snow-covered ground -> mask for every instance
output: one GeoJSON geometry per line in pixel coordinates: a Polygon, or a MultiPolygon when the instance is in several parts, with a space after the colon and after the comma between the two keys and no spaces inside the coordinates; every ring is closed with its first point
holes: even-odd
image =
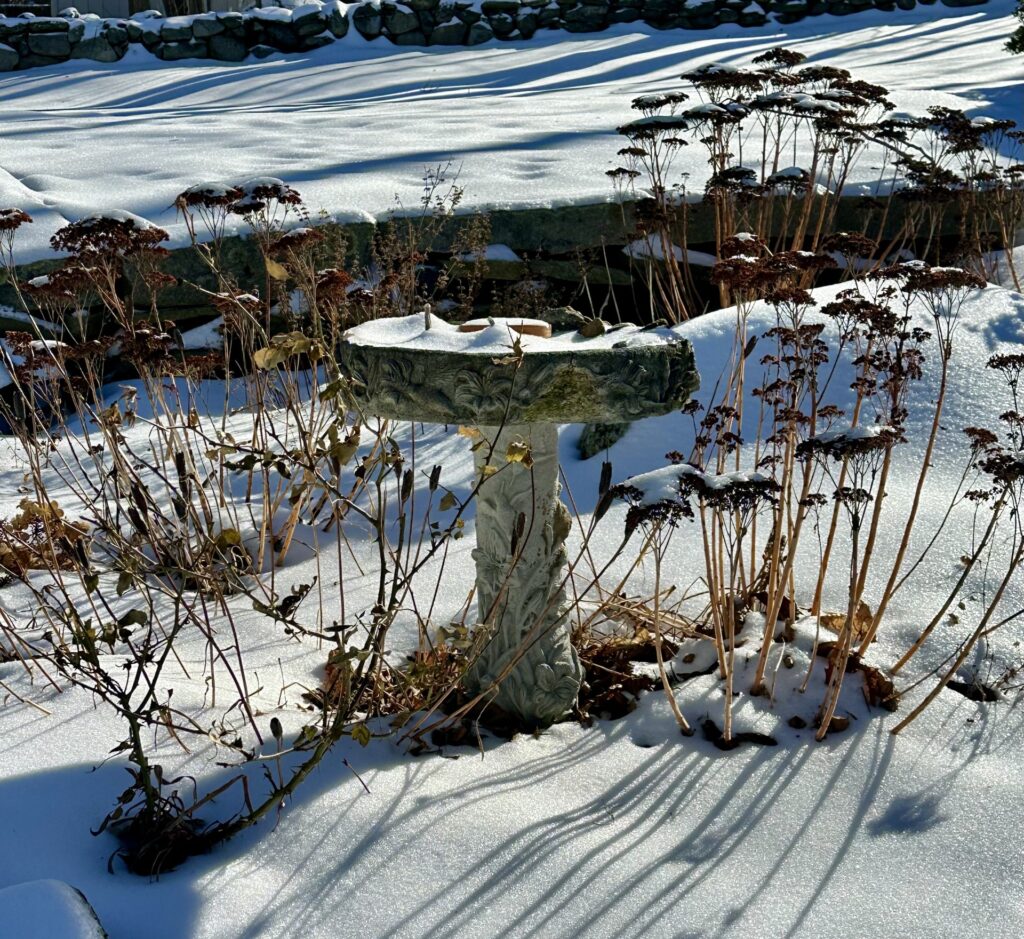
{"type": "MultiPolygon", "coordinates": [[[[0,679],[52,714],[7,699],[0,711],[0,887],[45,877],[66,880],[84,891],[114,939],[273,937],[783,937],[985,937],[1017,931],[1024,921],[1024,730],[1021,707],[1010,701],[979,705],[949,691],[898,739],[887,733],[901,714],[868,713],[848,697],[843,706],[855,719],[851,729],[816,746],[807,732],[782,731],[779,746],[720,753],[704,740],[680,738],[663,693],[649,693],[628,718],[584,729],[572,723],[507,743],[490,742],[484,756],[469,747],[415,758],[391,741],[341,745],[280,817],[153,883],[105,868],[114,840],[88,834],[126,778],[116,761],[93,770],[120,735],[113,718],[81,691],[55,694],[10,664],[0,667],[0,679]],[[367,784],[367,793],[342,761],[343,756],[367,784]]],[[[963,425],[994,425],[1005,404],[984,365],[990,355],[1024,343],[1024,297],[993,286],[973,296],[963,309],[943,433],[913,543],[920,546],[937,524],[960,477],[963,425]]],[[[279,714],[288,729],[303,721],[294,687],[278,709],[278,688],[287,681],[315,682],[319,654],[287,642],[240,604],[237,621],[245,638],[257,706],[279,714]]],[[[935,609],[957,567],[964,516],[956,515],[948,537],[893,605],[871,657],[889,663],[935,609]]],[[[688,419],[674,415],[638,422],[611,452],[616,480],[660,465],[667,448],[689,448],[688,419]]],[[[708,390],[728,357],[735,314],[726,309],[678,328],[691,340],[708,390]]],[[[911,404],[909,438],[889,488],[891,506],[907,502],[928,425],[920,406],[936,393],[932,363],[911,404]]],[[[474,471],[466,438],[436,428],[417,433],[419,465],[443,464],[448,485],[467,486],[474,471]]],[[[585,522],[593,506],[599,465],[575,457],[576,428],[561,434],[562,467],[585,522]]],[[[454,615],[472,583],[471,536],[454,546],[436,621],[454,615]]],[[[684,524],[674,538],[665,570],[684,589],[701,569],[699,535],[684,524]]],[[[187,760],[166,746],[159,755],[167,770],[194,772],[204,789],[227,777],[208,747],[187,760]]],[[[683,684],[678,699],[691,721],[718,715],[722,700],[707,678],[683,684]]],[[[736,702],[739,726],[774,731],[788,716],[745,696],[736,702]]],[[[0,516],[18,501],[19,461],[10,445],[0,443],[0,516]]],[[[597,563],[619,541],[624,511],[618,506],[603,518],[592,546],[597,563]]],[[[933,662],[956,644],[960,632],[942,628],[917,665],[933,662]]],[[[1011,658],[1024,630],[1015,624],[993,638],[991,652],[1011,658]]],[[[351,577],[350,607],[373,603],[374,580],[351,577]]],[[[314,569],[308,554],[287,567],[288,582],[308,582],[314,569]]],[[[820,695],[812,688],[805,703],[792,694],[785,705],[810,717],[820,695]]],[[[883,524],[878,555],[892,556],[898,525],[883,524]]],[[[806,595],[816,571],[807,563],[797,569],[797,593],[806,595]]],[[[13,610],[26,601],[18,587],[0,590],[0,603],[13,610]]],[[[186,665],[204,660],[202,641],[180,647],[186,665]]],[[[751,332],[761,334],[774,320],[761,308],[750,319],[751,332]]],[[[825,607],[842,604],[838,565],[825,607]]],[[[849,395],[843,369],[831,387],[839,404],[849,395]]],[[[415,637],[399,631],[389,644],[398,651],[415,637]]],[[[212,411],[223,396],[214,387],[203,407],[212,411]]],[[[0,938],[17,939],[7,928],[0,908],[0,938]]],[[[240,430],[249,417],[236,413],[230,426],[240,430]]],[[[1024,603],[1018,578],[1011,608],[1024,603]]],[[[816,296],[823,303],[838,289],[824,287],[816,296]]],[[[873,577],[866,593],[876,596],[881,583],[873,577]]]]}
{"type": "MultiPolygon", "coordinates": [[[[392,741],[340,745],[281,816],[153,883],[105,867],[116,842],[90,834],[128,778],[116,760],[96,768],[122,735],[114,718],[82,692],[29,684],[18,665],[5,664],[0,681],[49,713],[18,702],[0,686],[0,887],[56,877],[84,890],[113,939],[204,937],[717,937],[983,937],[1018,931],[1024,922],[1024,721],[1017,703],[976,704],[948,691],[898,739],[887,732],[902,714],[871,713],[847,697],[853,728],[816,746],[807,732],[782,731],[779,747],[720,753],[704,740],[680,738],[663,694],[647,694],[633,715],[588,729],[565,723],[540,736],[431,756],[413,757],[392,741]]],[[[0,205],[18,205],[37,217],[19,241],[22,261],[45,256],[48,238],[66,219],[126,207],[181,234],[170,203],[194,181],[272,173],[299,189],[311,205],[348,218],[381,215],[399,197],[415,204],[424,167],[452,157],[461,168],[469,205],[544,205],[609,198],[606,178],[633,95],[675,86],[682,70],[710,60],[741,64],[768,47],[782,44],[891,88],[902,110],[944,104],[1020,120],[1024,72],[1003,49],[1012,0],[993,0],[987,6],[815,18],[795,25],[689,33],[624,26],[596,35],[540,34],[532,40],[465,49],[403,49],[350,37],[314,53],[232,65],[158,62],[137,49],[120,65],[80,62],[0,76],[0,205]]],[[[915,548],[935,529],[960,478],[964,425],[989,425],[1006,406],[984,365],[990,354],[1024,344],[1024,297],[993,286],[965,305],[942,436],[916,530],[915,548]]],[[[276,712],[290,733],[302,723],[297,687],[278,695],[287,682],[317,683],[323,652],[297,646],[242,606],[237,612],[263,722],[276,712]]],[[[897,595],[871,657],[888,664],[930,618],[957,572],[967,517],[960,514],[909,588],[897,595]]],[[[690,447],[689,420],[674,415],[636,423],[611,452],[617,481],[663,464],[665,450],[690,447]]],[[[722,310],[679,328],[692,342],[707,389],[726,363],[735,315],[722,310]]],[[[437,428],[416,433],[419,465],[443,464],[446,484],[466,490],[474,473],[467,440],[437,428]]],[[[566,480],[585,524],[594,505],[600,465],[576,458],[577,427],[560,437],[566,480]]],[[[473,580],[472,533],[452,548],[435,620],[455,616],[473,580]]],[[[927,426],[913,418],[889,491],[890,507],[910,498],[927,426]]],[[[204,791],[228,778],[211,746],[188,757],[165,745],[158,754],[168,771],[194,773],[204,791]]],[[[673,539],[666,575],[683,590],[703,567],[698,533],[684,525],[673,539]]],[[[22,497],[23,463],[11,442],[0,438],[0,517],[9,517],[22,497]]],[[[684,684],[678,699],[691,722],[719,712],[721,699],[708,678],[684,684]]],[[[746,697],[737,700],[738,726],[775,732],[786,717],[746,697]]],[[[616,506],[602,521],[592,547],[597,564],[619,541],[624,509],[616,506]]],[[[942,627],[906,677],[942,659],[964,633],[942,627]]],[[[993,637],[988,652],[1012,660],[1024,629],[1019,623],[993,637]]],[[[371,573],[348,584],[351,607],[371,606],[376,585],[371,573]]],[[[314,571],[310,550],[295,549],[288,582],[309,582],[314,571]]],[[[932,366],[910,405],[913,416],[935,395],[932,366]]],[[[179,651],[186,666],[204,662],[205,644],[185,641],[179,651]]],[[[24,612],[26,594],[11,586],[0,591],[0,605],[24,612]]],[[[0,891],[0,939],[25,939],[5,910],[0,891]]],[[[698,183],[704,166],[696,149],[676,165],[698,183]]],[[[898,525],[882,525],[878,556],[892,555],[898,525]]],[[[796,570],[798,594],[806,595],[817,573],[811,562],[796,570]]],[[[212,384],[196,407],[216,414],[224,394],[212,384]]],[[[397,652],[413,644],[413,632],[398,629],[390,643],[397,652]]],[[[181,684],[179,700],[201,699],[206,686],[181,684]]],[[[841,606],[840,564],[825,606],[841,606]]],[[[869,598],[880,592],[881,562],[866,585],[869,598]]],[[[772,324],[763,309],[750,320],[758,334],[772,324]]],[[[812,688],[803,713],[809,717],[821,695],[812,688]]],[[[870,156],[853,181],[873,178],[870,156]]],[[[1007,604],[1024,605],[1019,579],[1007,604]]],[[[847,384],[841,372],[833,386],[842,402],[847,384]]],[[[651,581],[646,568],[633,583],[637,592],[651,581]]],[[[240,430],[250,418],[238,413],[228,423],[240,430]]],[[[210,815],[234,809],[225,799],[210,815]]]]}
{"type": "MultiPolygon", "coordinates": [[[[46,256],[49,236],[65,222],[99,211],[128,208],[168,228],[178,243],[185,237],[172,205],[175,195],[198,181],[272,174],[299,189],[314,210],[323,208],[343,219],[376,217],[393,207],[396,193],[407,206],[417,204],[424,168],[453,159],[467,190],[466,206],[525,206],[606,200],[612,193],[603,171],[614,165],[620,141],[613,130],[633,116],[629,101],[638,94],[679,87],[679,74],[709,60],[743,65],[764,49],[783,44],[809,55],[810,63],[840,66],[891,89],[898,108],[917,113],[933,103],[1020,120],[1024,81],[1019,59],[1002,49],[1011,28],[1013,0],[992,0],[983,6],[961,10],[935,5],[900,11],[810,18],[796,24],[693,32],[624,25],[595,35],[540,32],[529,41],[495,42],[469,49],[396,47],[382,41],[370,44],[356,34],[313,53],[228,65],[204,61],[163,63],[137,47],[120,63],[105,65],[84,60],[0,76],[0,205],[19,205],[37,219],[19,235],[19,259],[26,261],[46,256]]],[[[675,166],[700,188],[706,167],[698,147],[683,153],[675,166]]],[[[870,153],[850,180],[853,185],[876,178],[870,153]]]]}

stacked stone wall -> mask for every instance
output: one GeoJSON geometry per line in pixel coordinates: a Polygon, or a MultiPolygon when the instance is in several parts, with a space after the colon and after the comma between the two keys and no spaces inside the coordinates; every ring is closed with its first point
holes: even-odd
{"type": "MultiPolygon", "coordinates": [[[[347,4],[338,0],[313,0],[297,5],[167,18],[152,10],[125,19],[105,19],[68,8],[55,17],[30,16],[0,17],[0,72],[50,65],[78,58],[108,63],[121,60],[135,44],[161,60],[208,59],[233,63],[274,54],[307,52],[353,34],[367,41],[382,40],[409,46],[473,46],[492,40],[528,40],[542,30],[562,30],[578,33],[598,32],[616,24],[641,22],[659,29],[708,30],[725,23],[757,27],[773,20],[784,24],[823,14],[844,15],[875,10],[890,11],[934,4],[937,0],[605,0],[406,0],[402,3],[378,0],[347,4]]],[[[947,7],[975,6],[987,0],[940,0],[947,7]]]]}

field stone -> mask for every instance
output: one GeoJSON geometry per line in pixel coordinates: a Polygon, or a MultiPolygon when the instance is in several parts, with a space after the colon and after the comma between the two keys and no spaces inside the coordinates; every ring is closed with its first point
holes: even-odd
{"type": "Polygon", "coordinates": [[[68,59],[65,57],[54,57],[36,54],[29,51],[20,53],[20,60],[18,64],[18,69],[26,69],[36,67],[44,67],[62,63],[68,59]]]}
{"type": "Polygon", "coordinates": [[[71,53],[71,59],[85,59],[108,63],[119,61],[123,54],[114,48],[105,35],[101,34],[83,40],[75,45],[71,53]]]}
{"type": "Polygon", "coordinates": [[[193,28],[191,23],[175,23],[167,22],[162,25],[159,32],[160,38],[165,42],[187,42],[193,38],[193,28]]]}
{"type": "Polygon", "coordinates": [[[191,29],[196,39],[208,38],[223,33],[226,27],[216,14],[207,14],[194,18],[191,29]]]}
{"type": "Polygon", "coordinates": [[[465,42],[466,46],[474,46],[491,40],[494,36],[492,29],[488,24],[481,22],[471,24],[465,42]]]}
{"type": "Polygon", "coordinates": [[[327,28],[335,38],[342,38],[347,35],[350,25],[349,18],[338,4],[328,4],[324,9],[326,17],[327,28]]]}
{"type": "Polygon", "coordinates": [[[5,44],[0,43],[0,72],[12,71],[18,66],[20,57],[16,50],[5,44]]]}
{"type": "Polygon", "coordinates": [[[457,21],[436,27],[431,33],[429,37],[429,41],[431,45],[461,45],[466,37],[467,27],[461,21],[457,21]]]}
{"type": "Polygon", "coordinates": [[[520,13],[516,19],[516,24],[519,31],[523,38],[528,39],[534,35],[539,27],[539,19],[537,13],[528,12],[526,13],[520,13]]]}
{"type": "Polygon", "coordinates": [[[211,36],[208,41],[209,57],[215,60],[229,62],[239,62],[245,59],[249,51],[245,43],[237,37],[225,34],[211,36]]]}
{"type": "Polygon", "coordinates": [[[332,44],[335,40],[333,36],[328,33],[322,33],[317,35],[302,37],[300,40],[300,51],[311,51],[332,44]]]}
{"type": "Polygon", "coordinates": [[[66,32],[61,33],[42,33],[36,34],[30,33],[28,37],[28,46],[32,53],[57,59],[66,58],[71,55],[71,44],[66,32]]]}
{"type": "Polygon", "coordinates": [[[141,43],[147,50],[152,52],[161,45],[162,41],[159,32],[144,30],[141,34],[141,43]]]}
{"type": "Polygon", "coordinates": [[[564,26],[567,31],[574,32],[588,32],[602,30],[607,23],[608,15],[607,6],[601,6],[593,4],[585,4],[569,10],[564,17],[564,26]]]}
{"type": "Polygon", "coordinates": [[[502,14],[491,14],[488,18],[491,28],[495,36],[499,38],[504,38],[509,36],[516,30],[516,22],[510,15],[501,13],[502,14]]]}
{"type": "Polygon", "coordinates": [[[258,43],[248,50],[251,55],[258,59],[264,59],[274,54],[278,51],[272,47],[258,43]]]}
{"type": "Polygon", "coordinates": [[[23,22],[9,20],[7,23],[0,21],[0,43],[27,34],[27,24],[23,22]]]}
{"type": "Polygon", "coordinates": [[[396,10],[395,12],[388,14],[383,17],[383,23],[389,33],[394,36],[414,31],[419,29],[420,25],[419,19],[416,14],[408,11],[396,10]]]}
{"type": "Polygon", "coordinates": [[[67,19],[56,17],[35,17],[27,20],[29,33],[47,33],[66,32],[69,30],[70,24],[67,19]]]}
{"type": "Polygon", "coordinates": [[[206,58],[208,54],[207,43],[193,40],[187,41],[165,43],[157,49],[157,54],[160,59],[166,61],[176,61],[191,58],[206,58]]]}
{"type": "Polygon", "coordinates": [[[299,45],[299,38],[288,23],[268,22],[263,24],[265,44],[270,45],[281,51],[295,51],[299,45]]]}
{"type": "Polygon", "coordinates": [[[352,23],[360,34],[369,39],[377,38],[381,33],[383,25],[382,18],[379,12],[372,5],[366,4],[356,8],[352,16],[352,23]]]}
{"type": "Polygon", "coordinates": [[[426,46],[428,41],[425,33],[418,29],[412,31],[404,32],[391,37],[394,44],[402,46],[426,46]]]}
{"type": "Polygon", "coordinates": [[[322,24],[324,20],[322,8],[319,4],[308,4],[297,8],[293,11],[292,18],[292,25],[298,29],[308,28],[312,23],[322,24]]]}

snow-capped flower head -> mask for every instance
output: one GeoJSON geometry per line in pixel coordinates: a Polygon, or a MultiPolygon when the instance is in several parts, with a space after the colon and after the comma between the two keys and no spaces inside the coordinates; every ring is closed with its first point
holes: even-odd
{"type": "Polygon", "coordinates": [[[838,254],[849,262],[856,258],[865,259],[873,257],[878,247],[877,242],[864,234],[856,232],[839,232],[828,235],[822,240],[821,247],[824,252],[831,254],[838,254]]]}
{"type": "Polygon", "coordinates": [[[689,95],[683,92],[667,92],[639,96],[632,101],[631,105],[633,109],[638,110],[648,115],[652,115],[665,109],[674,110],[676,106],[689,99],[689,95]]]}
{"type": "Polygon", "coordinates": [[[60,229],[51,237],[51,245],[55,250],[64,251],[77,256],[101,255],[130,256],[144,251],[157,249],[160,243],[168,239],[167,232],[142,218],[127,212],[115,211],[80,219],[60,229]]]}
{"type": "Polygon", "coordinates": [[[782,47],[775,47],[753,58],[752,63],[758,65],[766,65],[777,68],[791,69],[806,61],[807,56],[800,52],[782,47]]]}
{"type": "Polygon", "coordinates": [[[322,242],[325,237],[323,230],[311,227],[299,227],[283,234],[274,242],[273,249],[279,252],[293,252],[302,250],[322,242]]]}
{"type": "Polygon", "coordinates": [[[49,274],[33,278],[21,286],[25,294],[41,305],[56,302],[61,303],[74,301],[87,289],[90,281],[90,272],[78,264],[67,264],[49,274]]]}
{"type": "Polygon", "coordinates": [[[32,223],[32,217],[22,210],[17,208],[5,208],[0,210],[0,232],[13,232],[19,228],[24,224],[32,223]]]}
{"type": "Polygon", "coordinates": [[[238,215],[249,215],[263,211],[274,203],[287,206],[301,204],[302,200],[298,192],[279,179],[272,177],[256,177],[234,184],[242,195],[229,207],[232,213],[238,215]]]}
{"type": "Polygon", "coordinates": [[[193,207],[209,208],[229,205],[235,202],[243,196],[243,190],[236,186],[224,183],[202,183],[190,187],[176,197],[174,204],[180,212],[193,207]]]}
{"type": "Polygon", "coordinates": [[[720,101],[727,97],[741,93],[759,90],[764,86],[769,76],[761,70],[741,69],[724,63],[707,63],[683,73],[679,78],[689,82],[706,94],[713,101],[720,101]]]}

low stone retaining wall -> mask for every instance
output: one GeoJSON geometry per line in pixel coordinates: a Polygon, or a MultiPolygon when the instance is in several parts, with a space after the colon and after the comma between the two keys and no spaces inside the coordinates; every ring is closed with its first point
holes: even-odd
{"type": "MultiPolygon", "coordinates": [[[[139,44],[161,60],[202,59],[236,62],[277,52],[301,52],[315,49],[346,36],[351,29],[369,41],[381,37],[399,45],[473,46],[493,39],[510,40],[528,39],[542,29],[561,29],[573,32],[596,32],[618,23],[642,22],[659,29],[709,29],[721,24],[760,26],[772,19],[783,24],[822,14],[844,15],[870,10],[912,9],[917,3],[931,5],[938,0],[670,0],[407,0],[402,3],[374,0],[351,4],[313,0],[299,5],[166,18],[151,10],[126,19],[103,19],[68,8],[56,17],[0,17],[0,72],[54,64],[76,58],[112,63],[124,57],[131,44],[139,44]]],[[[947,7],[979,6],[988,0],[940,0],[947,7]]]]}

